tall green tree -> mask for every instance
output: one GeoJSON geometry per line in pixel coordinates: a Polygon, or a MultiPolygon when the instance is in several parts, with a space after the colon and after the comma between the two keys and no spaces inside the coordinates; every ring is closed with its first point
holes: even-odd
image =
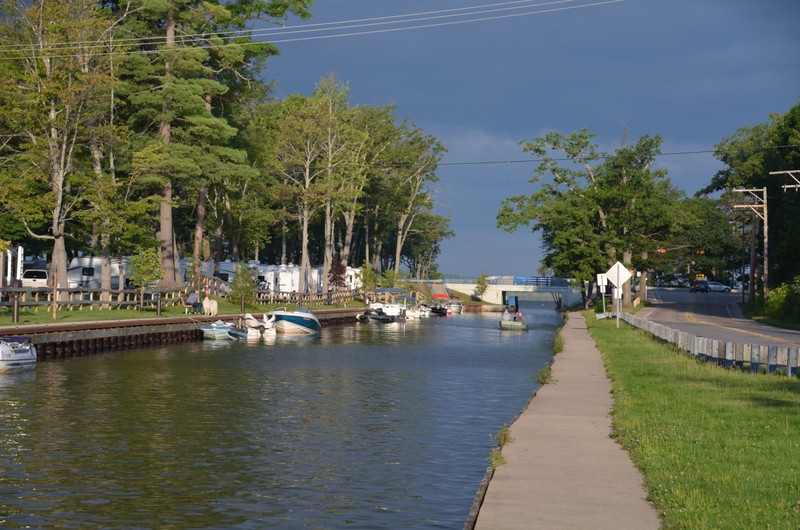
{"type": "Polygon", "coordinates": [[[0,76],[0,137],[5,139],[0,146],[0,202],[24,226],[32,238],[51,240],[53,244],[51,269],[58,282],[65,286],[67,274],[65,241],[70,222],[85,199],[92,180],[85,149],[90,140],[90,128],[106,110],[111,79],[105,57],[107,50],[106,41],[113,23],[97,3],[73,0],[56,3],[37,0],[29,3],[4,0],[0,5],[0,60],[3,66],[0,76]]]}
{"type": "MultiPolygon", "coordinates": [[[[800,209],[800,194],[791,189],[784,190],[783,185],[795,185],[797,181],[785,174],[771,175],[770,172],[795,171],[795,177],[800,177],[800,102],[783,114],[771,114],[766,123],[742,127],[732,136],[724,139],[717,145],[715,155],[727,167],[717,172],[710,185],[700,192],[707,193],[723,191],[730,196],[729,202],[743,204],[747,197],[732,191],[740,188],[757,189],[766,188],[768,199],[768,239],[769,282],[774,286],[783,283],[789,283],[800,274],[800,231],[792,229],[797,224],[797,213],[800,209]]],[[[764,234],[760,234],[756,249],[762,248],[764,234]]]]}
{"type": "Polygon", "coordinates": [[[121,76],[127,83],[125,94],[130,110],[128,124],[142,135],[130,167],[139,180],[160,190],[159,233],[161,261],[166,271],[164,286],[178,284],[178,254],[175,245],[172,208],[180,192],[192,185],[198,196],[198,212],[202,212],[208,187],[202,182],[233,169],[244,172],[247,161],[243,151],[231,147],[230,143],[237,131],[213,105],[229,91],[231,78],[251,72],[250,59],[262,59],[276,50],[268,44],[252,42],[246,34],[226,33],[243,29],[248,21],[261,17],[308,16],[309,0],[284,0],[217,2],[198,2],[191,0],[135,0],[136,17],[130,17],[119,30],[139,38],[141,53],[127,56],[121,76]]]}
{"type": "Polygon", "coordinates": [[[392,159],[393,164],[389,172],[395,199],[389,214],[395,223],[395,244],[393,265],[395,276],[399,276],[400,270],[402,249],[414,226],[417,216],[432,209],[432,191],[429,186],[439,180],[435,172],[445,151],[444,147],[434,136],[427,134],[421,129],[410,123],[402,124],[400,141],[393,147],[392,159]]]}
{"type": "MultiPolygon", "coordinates": [[[[635,145],[622,145],[611,155],[601,154],[592,142],[594,134],[584,129],[567,137],[555,132],[522,144],[523,150],[541,159],[531,183],[538,183],[549,176],[553,179],[541,183],[539,189],[530,195],[520,195],[505,199],[498,214],[498,227],[512,232],[524,224],[541,233],[545,253],[544,264],[556,274],[592,284],[597,273],[603,272],[618,260],[629,266],[634,264],[634,257],[645,261],[657,248],[657,240],[668,233],[671,219],[669,209],[680,196],[665,179],[665,172],[652,170],[652,164],[660,146],[660,138],[644,136],[635,145]]],[[[625,294],[626,302],[631,301],[628,285],[625,294]]]]}
{"type": "Polygon", "coordinates": [[[455,232],[450,227],[450,219],[428,211],[420,213],[415,220],[413,228],[409,233],[404,244],[401,259],[402,263],[408,267],[411,277],[417,279],[427,279],[436,267],[436,261],[441,251],[441,242],[455,236],[455,232]]]}
{"type": "Polygon", "coordinates": [[[322,107],[321,121],[323,137],[322,153],[320,163],[325,169],[325,184],[328,190],[324,199],[323,260],[322,291],[328,293],[329,273],[334,254],[334,233],[338,214],[353,195],[357,193],[347,182],[350,178],[349,169],[353,167],[351,161],[355,145],[358,140],[358,133],[351,125],[352,112],[349,102],[349,88],[343,83],[338,82],[332,75],[319,82],[313,98],[320,100],[322,107]]]}
{"type": "MultiPolygon", "coordinates": [[[[349,176],[342,183],[344,195],[341,214],[344,222],[344,232],[341,253],[344,265],[351,264],[350,255],[354,252],[356,221],[365,217],[367,199],[367,190],[370,182],[381,178],[389,169],[387,154],[399,137],[399,132],[396,126],[392,107],[380,107],[362,106],[355,109],[351,124],[356,133],[348,153],[348,160],[342,169],[349,176]]],[[[366,249],[370,243],[366,240],[365,253],[368,259],[369,254],[366,249]]]]}
{"type": "Polygon", "coordinates": [[[317,98],[311,98],[294,94],[281,103],[282,108],[276,122],[278,141],[276,148],[276,171],[285,185],[281,194],[290,201],[292,211],[301,229],[301,255],[299,291],[306,292],[309,288],[309,282],[311,266],[309,252],[309,227],[312,217],[322,210],[326,202],[327,185],[325,179],[327,168],[319,162],[325,151],[326,132],[323,126],[326,110],[324,102],[317,98]]]}

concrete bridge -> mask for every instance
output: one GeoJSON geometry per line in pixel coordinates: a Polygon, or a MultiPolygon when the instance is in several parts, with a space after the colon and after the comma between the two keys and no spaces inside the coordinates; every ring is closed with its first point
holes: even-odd
{"type": "MultiPolygon", "coordinates": [[[[559,308],[569,307],[582,303],[582,298],[580,288],[571,286],[569,281],[563,278],[543,276],[498,276],[489,278],[487,289],[482,298],[485,302],[497,304],[507,304],[508,296],[515,296],[520,300],[549,301],[555,302],[559,308]]],[[[476,291],[477,279],[466,279],[447,279],[440,281],[448,290],[457,291],[471,295],[476,291]]]]}

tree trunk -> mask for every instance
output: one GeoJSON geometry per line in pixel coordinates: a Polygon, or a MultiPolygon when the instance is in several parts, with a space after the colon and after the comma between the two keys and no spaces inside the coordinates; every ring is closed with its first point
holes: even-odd
{"type": "Polygon", "coordinates": [[[284,216],[281,220],[281,246],[280,265],[287,265],[287,222],[284,216]]]}
{"type": "Polygon", "coordinates": [[[340,253],[343,264],[346,266],[350,264],[351,245],[352,245],[354,234],[355,218],[354,214],[348,212],[348,213],[343,214],[344,224],[344,239],[340,253]]]}
{"type": "Polygon", "coordinates": [[[329,289],[328,282],[329,284],[328,276],[333,258],[334,230],[332,207],[331,201],[329,199],[326,203],[324,227],[324,246],[322,288],[322,293],[327,293],[329,289]]]}
{"type": "Polygon", "coordinates": [[[309,237],[308,233],[309,219],[310,214],[309,209],[306,205],[303,205],[300,212],[301,234],[301,259],[300,270],[299,287],[298,291],[301,293],[308,293],[308,278],[310,274],[310,262],[308,248],[308,241],[309,237]]]}
{"type": "MultiPolygon", "coordinates": [[[[57,286],[64,288],[68,288],[65,240],[63,234],[63,230],[57,233],[54,239],[53,252],[51,263],[51,275],[55,278],[57,278],[57,286]]],[[[68,296],[64,294],[59,297],[60,300],[65,300],[68,296]]]]}
{"type": "MultiPolygon", "coordinates": [[[[165,176],[167,180],[162,189],[162,199],[159,206],[159,218],[160,228],[159,232],[161,263],[164,273],[164,277],[159,283],[160,288],[176,288],[179,284],[176,268],[176,250],[174,242],[174,232],[172,212],[172,186],[169,176],[165,176]]],[[[165,44],[167,48],[173,47],[175,42],[176,22],[172,13],[170,13],[166,23],[165,44]]],[[[163,120],[159,125],[159,133],[164,145],[169,145],[171,141],[171,123],[163,120]]],[[[167,59],[165,63],[165,79],[171,75],[171,59],[167,59]]],[[[167,100],[164,106],[164,115],[168,115],[171,108],[171,102],[167,100]]]]}
{"type": "Polygon", "coordinates": [[[192,276],[189,280],[195,285],[199,285],[202,280],[202,262],[203,244],[205,236],[204,225],[206,216],[207,196],[207,188],[203,185],[199,191],[197,202],[197,213],[194,234],[192,261],[192,276]]]}
{"type": "Polygon", "coordinates": [[[176,250],[173,236],[174,232],[172,214],[172,186],[169,182],[164,185],[162,192],[162,200],[160,203],[159,213],[160,227],[159,238],[161,243],[160,247],[161,265],[164,271],[164,277],[159,283],[160,288],[170,289],[178,287],[180,283],[178,279],[179,274],[176,271],[176,250]]]}
{"type": "MultiPolygon", "coordinates": [[[[622,293],[622,307],[632,307],[632,291],[631,287],[635,278],[631,278],[630,280],[626,282],[623,286],[622,293]]],[[[622,262],[624,266],[630,268],[632,260],[632,253],[629,249],[623,252],[623,260],[622,262]]]]}

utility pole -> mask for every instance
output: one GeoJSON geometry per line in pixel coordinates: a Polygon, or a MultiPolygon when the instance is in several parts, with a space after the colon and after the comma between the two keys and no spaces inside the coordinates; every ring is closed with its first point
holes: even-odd
{"type": "Polygon", "coordinates": [[[788,189],[795,189],[795,191],[800,190],[800,170],[789,170],[785,171],[777,171],[768,173],[772,175],[786,174],[794,180],[795,184],[784,185],[782,186],[785,192],[788,189]]]}
{"type": "MultiPolygon", "coordinates": [[[[763,241],[763,271],[762,278],[764,298],[768,295],[768,224],[767,195],[767,187],[762,188],[736,189],[731,191],[748,194],[749,201],[741,204],[734,204],[733,208],[744,208],[749,209],[762,220],[764,236],[763,241]]],[[[751,304],[754,299],[754,272],[751,266],[751,279],[750,286],[751,304]]],[[[755,250],[755,244],[751,249],[755,250]]]]}

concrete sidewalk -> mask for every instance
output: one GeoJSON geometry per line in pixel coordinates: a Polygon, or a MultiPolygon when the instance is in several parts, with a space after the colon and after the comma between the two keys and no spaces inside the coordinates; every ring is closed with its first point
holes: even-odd
{"type": "Polygon", "coordinates": [[[562,332],[565,349],[556,355],[552,368],[553,381],[540,389],[528,407],[510,427],[513,440],[501,450],[508,463],[498,467],[490,482],[475,525],[476,530],[551,529],[626,529],[643,530],[660,528],[660,520],[654,508],[648,503],[642,483],[643,478],[626,453],[610,436],[611,428],[610,414],[612,406],[611,383],[606,374],[600,354],[588,333],[583,315],[571,312],[562,332]]]}

